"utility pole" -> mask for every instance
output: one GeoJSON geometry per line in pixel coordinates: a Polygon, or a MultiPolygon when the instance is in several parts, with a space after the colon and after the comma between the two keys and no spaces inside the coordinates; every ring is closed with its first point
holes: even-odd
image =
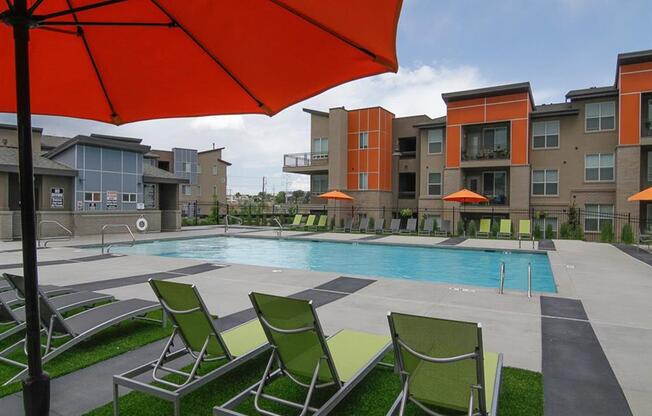
{"type": "Polygon", "coordinates": [[[266,182],[266,178],[264,175],[262,178],[262,191],[263,195],[265,194],[266,182]]]}

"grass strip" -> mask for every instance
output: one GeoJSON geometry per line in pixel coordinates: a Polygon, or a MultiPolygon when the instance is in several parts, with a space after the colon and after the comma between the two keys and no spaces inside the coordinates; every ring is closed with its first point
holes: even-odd
{"type": "MultiPolygon", "coordinates": [[[[212,415],[212,409],[215,405],[223,403],[260,379],[268,358],[267,353],[231,371],[220,378],[204,386],[183,398],[181,402],[181,412],[185,415],[212,415]]],[[[377,367],[354,389],[331,414],[338,415],[354,415],[385,416],[400,391],[400,379],[391,369],[377,367]]],[[[502,416],[543,416],[543,398],[542,377],[540,373],[515,368],[505,367],[503,371],[502,382],[498,413],[502,416]]],[[[121,415],[156,416],[172,414],[172,403],[138,392],[130,392],[120,398],[121,415]]],[[[270,384],[264,391],[289,400],[303,402],[306,389],[298,387],[284,377],[270,384]]],[[[297,413],[296,409],[292,409],[266,401],[262,407],[280,414],[293,415],[297,413]]],[[[87,416],[113,416],[112,402],[86,413],[87,416]]],[[[248,399],[235,410],[248,415],[257,415],[253,403],[253,399],[248,399]]],[[[333,391],[327,389],[315,394],[312,404],[316,405],[325,402],[333,391]]],[[[423,414],[417,407],[410,404],[406,410],[407,415],[423,414]]],[[[202,367],[204,373],[216,365],[202,367]]],[[[176,375],[169,378],[174,380],[176,375]]]]}

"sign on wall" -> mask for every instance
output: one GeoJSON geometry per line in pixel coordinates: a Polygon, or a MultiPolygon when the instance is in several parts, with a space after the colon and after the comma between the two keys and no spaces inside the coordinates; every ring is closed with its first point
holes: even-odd
{"type": "Polygon", "coordinates": [[[106,209],[118,209],[118,192],[116,191],[107,191],[106,194],[107,197],[106,202],[106,209]]]}
{"type": "Polygon", "coordinates": [[[64,208],[64,192],[63,188],[51,188],[50,203],[50,208],[56,209],[60,209],[64,208]]]}

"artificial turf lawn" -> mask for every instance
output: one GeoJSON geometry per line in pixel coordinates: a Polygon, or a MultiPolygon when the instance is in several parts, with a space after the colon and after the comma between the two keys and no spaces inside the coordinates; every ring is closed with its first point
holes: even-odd
{"type": "MultiPolygon", "coordinates": [[[[138,348],[152,342],[163,338],[171,334],[171,324],[164,328],[159,324],[138,320],[130,320],[105,330],[72,348],[45,364],[44,370],[48,372],[52,379],[89,366],[96,363],[138,348]]],[[[21,382],[15,382],[7,386],[1,386],[5,382],[20,371],[18,368],[6,364],[0,363],[0,398],[22,389],[21,382]]],[[[0,342],[0,351],[20,340],[24,337],[24,331],[0,342]]],[[[25,356],[21,348],[8,357],[17,361],[26,362],[25,356]]],[[[148,314],[149,318],[161,319],[161,314],[159,310],[148,314]]],[[[58,342],[53,345],[62,344],[58,342]]]]}
{"type": "MultiPolygon", "coordinates": [[[[264,355],[233,370],[220,378],[184,397],[181,402],[181,411],[183,415],[212,415],[212,409],[215,405],[223,403],[241,391],[258,381],[262,374],[268,355],[264,355]]],[[[400,382],[398,376],[389,368],[377,367],[357,386],[331,414],[338,415],[385,415],[400,391],[400,382]]],[[[543,415],[543,399],[542,376],[538,373],[520,369],[505,367],[503,373],[498,415],[503,416],[515,416],[519,415],[536,416],[543,415]]],[[[172,415],[171,403],[137,392],[131,392],[120,398],[120,410],[122,415],[153,416],[172,415]]],[[[306,390],[298,387],[286,379],[279,379],[270,384],[264,391],[294,401],[303,401],[306,390]]],[[[264,401],[264,408],[282,414],[297,415],[297,410],[264,401]]],[[[113,416],[112,404],[109,403],[86,414],[88,416],[113,416]]],[[[239,412],[256,416],[252,398],[235,409],[239,412]]],[[[312,405],[318,405],[326,400],[330,391],[325,390],[314,395],[312,405]]],[[[423,414],[413,405],[409,405],[406,410],[407,415],[423,414]]],[[[203,372],[209,371],[215,365],[203,367],[203,372]]]]}

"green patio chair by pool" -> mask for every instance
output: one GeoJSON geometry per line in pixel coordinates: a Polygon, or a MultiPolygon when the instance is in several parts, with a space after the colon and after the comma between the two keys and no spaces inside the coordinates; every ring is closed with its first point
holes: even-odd
{"type": "Polygon", "coordinates": [[[477,237],[482,238],[488,238],[491,234],[491,219],[485,218],[484,218],[480,220],[480,225],[479,229],[477,233],[477,237]]]}
{"type": "Polygon", "coordinates": [[[519,221],[518,240],[524,239],[528,239],[528,240],[533,238],[533,235],[531,231],[531,223],[530,219],[524,220],[523,219],[519,221]]]}
{"type": "Polygon", "coordinates": [[[303,215],[299,214],[296,214],[292,223],[288,225],[288,227],[289,229],[298,228],[301,226],[302,218],[303,220],[303,215]]]}
{"type": "Polygon", "coordinates": [[[260,322],[254,319],[227,330],[219,330],[219,321],[210,314],[196,287],[189,284],[150,279],[149,282],[161,305],[173,324],[174,330],[157,359],[121,374],[113,376],[113,397],[114,415],[119,415],[119,387],[121,386],[158,397],[173,403],[174,415],[179,416],[181,398],[257,356],[270,348],[260,322]],[[223,362],[220,366],[201,375],[196,374],[201,365],[210,362],[223,362]],[[191,365],[189,372],[180,370],[175,364],[175,359],[187,366],[191,365]],[[152,378],[159,386],[149,383],[140,376],[149,372],[152,378]],[[162,376],[172,374],[180,377],[180,382],[175,382],[162,376]],[[173,343],[180,340],[181,348],[173,348],[173,343]]]}
{"type": "Polygon", "coordinates": [[[511,219],[501,219],[500,222],[500,227],[499,231],[497,235],[498,238],[506,239],[510,239],[511,238],[512,230],[512,224],[511,219]]]}
{"type": "Polygon", "coordinates": [[[250,396],[254,396],[254,406],[259,413],[269,415],[276,414],[262,408],[262,401],[279,403],[299,410],[299,414],[327,415],[365,377],[391,348],[391,343],[389,337],[344,329],[329,337],[324,336],[312,302],[308,301],[258,293],[251,293],[250,297],[268,340],[272,347],[272,353],[261,380],[222,405],[214,408],[214,415],[237,415],[235,408],[250,396]],[[265,392],[265,387],[280,376],[287,376],[288,380],[307,390],[304,401],[299,403],[280,398],[265,392]],[[335,391],[319,408],[312,406],[311,399],[315,390],[329,387],[335,391]],[[273,366],[278,363],[279,368],[274,371],[273,366]]]}
{"type": "Polygon", "coordinates": [[[298,227],[307,230],[311,230],[314,226],[315,225],[316,215],[312,214],[310,214],[307,218],[306,222],[302,227],[298,227]]]}
{"type": "Polygon", "coordinates": [[[326,215],[321,215],[319,218],[318,224],[314,226],[314,230],[317,231],[326,231],[328,226],[328,216],[326,215]]]}
{"type": "Polygon", "coordinates": [[[387,415],[403,415],[409,402],[431,415],[440,415],[440,412],[478,416],[495,416],[497,411],[502,367],[502,355],[484,351],[483,347],[481,323],[446,320],[391,312],[388,316],[389,325],[394,348],[396,370],[401,377],[402,389],[387,415]]]}

